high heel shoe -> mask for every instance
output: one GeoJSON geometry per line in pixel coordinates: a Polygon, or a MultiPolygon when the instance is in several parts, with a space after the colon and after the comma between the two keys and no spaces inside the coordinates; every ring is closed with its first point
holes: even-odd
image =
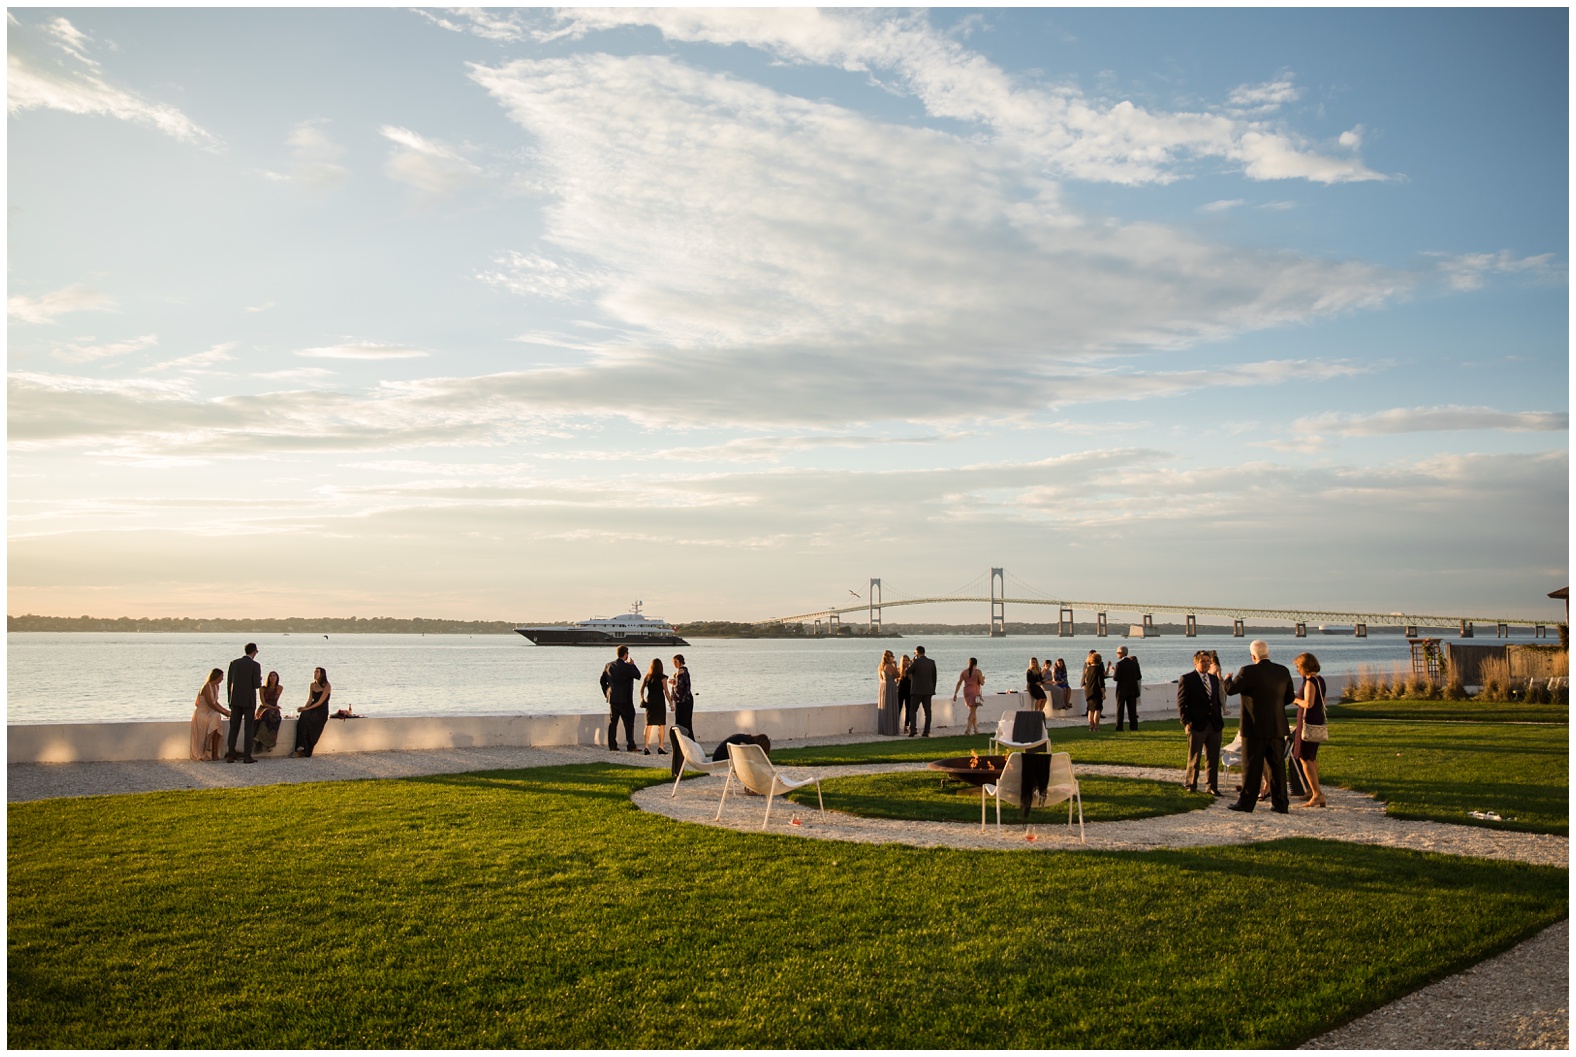
{"type": "Polygon", "coordinates": [[[1321,792],[1315,797],[1310,799],[1305,806],[1322,808],[1327,806],[1325,796],[1321,792]]]}

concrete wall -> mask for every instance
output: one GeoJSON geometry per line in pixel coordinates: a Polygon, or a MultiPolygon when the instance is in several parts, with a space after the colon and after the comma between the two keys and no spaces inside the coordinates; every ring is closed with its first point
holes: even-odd
{"type": "MultiPolygon", "coordinates": [[[[345,721],[331,719],[315,751],[323,754],[466,747],[606,745],[607,718],[604,713],[589,714],[363,718],[345,721]]],[[[190,721],[8,724],[8,763],[157,760],[189,758],[190,721]]],[[[695,712],[695,732],[701,744],[712,744],[735,732],[766,733],[775,738],[790,739],[876,732],[876,704],[872,702],[695,712]]],[[[1154,719],[1175,714],[1175,683],[1145,684],[1139,712],[1154,719]]],[[[984,694],[979,711],[981,731],[989,731],[1006,708],[1027,708],[1027,693],[1012,692],[984,694]]],[[[961,729],[966,715],[961,701],[955,705],[948,696],[937,696],[933,706],[933,731],[961,729]]],[[[274,755],[287,755],[294,741],[295,719],[284,720],[274,755]]],[[[1072,692],[1072,716],[1084,715],[1082,691],[1072,692]]],[[[1328,679],[1331,700],[1338,699],[1345,677],[1328,679]]],[[[1114,715],[1114,700],[1107,699],[1106,720],[1114,715]]],[[[636,739],[642,736],[642,718],[636,714],[636,739]]]]}

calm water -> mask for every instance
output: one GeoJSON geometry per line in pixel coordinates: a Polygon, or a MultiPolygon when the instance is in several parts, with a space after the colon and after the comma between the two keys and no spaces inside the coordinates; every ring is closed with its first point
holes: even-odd
{"type": "MultiPolygon", "coordinates": [[[[301,633],[258,637],[262,670],[280,672],[290,710],[304,703],[313,666],[325,666],[335,689],[333,705],[377,716],[599,712],[604,706],[596,678],[613,651],[597,648],[536,647],[517,635],[464,636],[344,635],[329,637],[301,633]]],[[[970,656],[978,657],[987,677],[986,691],[1021,688],[1029,656],[1064,658],[1075,672],[1091,647],[1113,660],[1120,638],[924,636],[882,640],[695,640],[684,649],[700,709],[818,704],[874,700],[876,664],[884,647],[900,653],[922,644],[941,670],[941,692],[948,695],[970,656]]],[[[231,634],[12,633],[8,635],[8,723],[187,719],[204,675],[239,655],[245,641],[231,634]]],[[[1318,655],[1327,674],[1351,671],[1361,664],[1389,666],[1407,659],[1407,645],[1399,635],[1366,639],[1317,635],[1301,641],[1289,636],[1271,638],[1272,657],[1286,664],[1305,647],[1318,655]]],[[[1128,641],[1149,681],[1171,680],[1190,669],[1194,649],[1215,648],[1230,669],[1248,662],[1247,641],[1227,636],[1174,637],[1128,641]]],[[[655,654],[668,663],[674,648],[636,649],[632,655],[643,669],[655,654]]]]}

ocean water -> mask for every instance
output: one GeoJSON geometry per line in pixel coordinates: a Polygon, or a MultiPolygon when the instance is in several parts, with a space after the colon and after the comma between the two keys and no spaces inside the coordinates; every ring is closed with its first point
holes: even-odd
{"type": "MultiPolygon", "coordinates": [[[[334,687],[333,705],[371,716],[601,712],[606,709],[596,680],[612,649],[534,646],[518,635],[334,635],[298,633],[256,637],[263,671],[279,671],[289,713],[305,702],[313,667],[324,666],[334,687]]],[[[939,666],[941,694],[948,695],[971,655],[986,673],[986,691],[1021,688],[1029,657],[1064,658],[1076,678],[1087,650],[1098,649],[1111,661],[1121,638],[1011,636],[995,639],[982,636],[923,636],[881,639],[757,640],[693,639],[688,647],[634,648],[632,656],[643,670],[654,655],[668,662],[674,652],[685,654],[700,710],[873,701],[876,665],[884,648],[900,654],[922,644],[939,666]]],[[[9,633],[7,722],[20,723],[188,719],[206,673],[240,655],[245,639],[226,634],[9,633]]],[[[1367,639],[1314,635],[1300,641],[1289,635],[1271,638],[1272,658],[1288,664],[1304,648],[1316,653],[1326,674],[1407,662],[1405,638],[1390,634],[1367,639]]],[[[1248,663],[1248,640],[1223,636],[1175,637],[1125,640],[1140,661],[1147,682],[1174,680],[1191,668],[1191,654],[1198,648],[1217,648],[1226,668],[1248,663]]]]}

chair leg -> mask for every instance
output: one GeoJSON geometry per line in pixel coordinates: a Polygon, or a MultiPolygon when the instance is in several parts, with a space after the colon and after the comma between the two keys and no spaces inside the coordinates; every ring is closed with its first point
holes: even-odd
{"type": "Polygon", "coordinates": [[[672,790],[670,793],[670,798],[676,797],[676,791],[683,777],[684,769],[681,765],[679,772],[676,777],[672,790]]]}
{"type": "Polygon", "coordinates": [[[765,830],[769,821],[770,813],[773,801],[774,793],[774,789],[769,789],[766,810],[761,829],[765,830]]]}
{"type": "Polygon", "coordinates": [[[987,818],[986,793],[982,784],[981,789],[981,824],[980,833],[986,832],[987,826],[987,818]]]}
{"type": "Polygon", "coordinates": [[[998,794],[995,799],[996,825],[997,836],[1000,837],[1001,825],[1001,799],[999,789],[998,794]]]}
{"type": "Polygon", "coordinates": [[[1081,799],[1081,792],[1075,785],[1075,792],[1078,802],[1079,830],[1080,838],[1080,843],[1085,843],[1083,815],[1081,799]]]}
{"type": "Polygon", "coordinates": [[[731,784],[731,767],[730,769],[725,784],[721,799],[720,798],[717,814],[713,821],[719,821],[723,806],[725,803],[727,794],[731,784]]]}
{"type": "Polygon", "coordinates": [[[816,778],[815,782],[818,796],[818,803],[820,814],[824,816],[824,797],[823,799],[820,779],[816,778]]]}

